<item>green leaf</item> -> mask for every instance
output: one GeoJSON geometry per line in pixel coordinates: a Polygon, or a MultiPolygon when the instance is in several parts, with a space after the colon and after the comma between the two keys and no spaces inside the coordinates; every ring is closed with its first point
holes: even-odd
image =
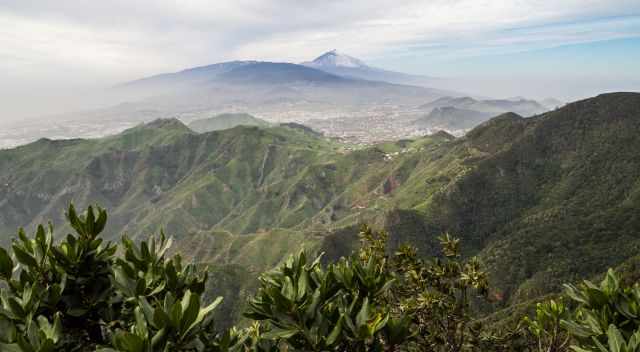
{"type": "Polygon", "coordinates": [[[53,343],[57,343],[62,336],[61,323],[60,319],[60,315],[61,314],[57,313],[54,319],[54,324],[50,324],[46,317],[40,315],[37,319],[39,328],[44,334],[46,338],[51,340],[53,343]]]}
{"type": "Polygon", "coordinates": [[[368,299],[369,298],[365,297],[361,308],[356,317],[356,326],[357,326],[359,330],[361,327],[366,325],[368,320],[369,320],[369,308],[368,299]]]}
{"type": "Polygon", "coordinates": [[[162,328],[152,337],[151,344],[153,350],[160,350],[159,346],[165,342],[168,330],[166,328],[162,328]]]}
{"type": "Polygon", "coordinates": [[[148,331],[147,322],[143,313],[141,307],[136,307],[134,311],[135,318],[136,324],[135,322],[135,327],[138,335],[141,336],[147,337],[148,335],[148,331]]]}
{"type": "Polygon", "coordinates": [[[342,326],[344,318],[341,316],[333,329],[327,338],[326,343],[328,346],[332,345],[336,342],[342,331],[342,326]]]}
{"type": "Polygon", "coordinates": [[[70,224],[78,234],[84,234],[85,231],[81,222],[77,215],[75,208],[71,203],[68,210],[66,216],[70,224]]]}
{"type": "Polygon", "coordinates": [[[188,330],[191,326],[197,319],[200,308],[200,300],[198,294],[192,294],[190,290],[187,290],[185,294],[181,303],[182,309],[182,318],[180,324],[180,329],[182,334],[186,334],[188,330]]]}
{"type": "MultiPolygon", "coordinates": [[[[21,304],[18,302],[16,298],[12,297],[3,297],[3,301],[7,304],[12,314],[19,319],[23,319],[26,317],[26,313],[23,308],[21,304]]],[[[4,290],[2,293],[5,294],[4,290]]]]}
{"type": "Polygon", "coordinates": [[[16,243],[14,243],[12,247],[15,255],[17,259],[21,264],[32,267],[37,267],[37,263],[35,259],[35,258],[25,251],[16,243]]]}
{"type": "Polygon", "coordinates": [[[223,298],[221,297],[217,297],[215,301],[208,306],[202,309],[200,309],[196,318],[193,323],[189,326],[185,332],[185,335],[195,328],[196,325],[199,324],[204,321],[209,314],[222,302],[223,298]]]}
{"type": "Polygon", "coordinates": [[[300,276],[298,280],[297,300],[301,300],[304,296],[305,295],[308,288],[309,283],[309,279],[308,274],[303,268],[300,276]]]}
{"type": "Polygon", "coordinates": [[[601,286],[606,292],[611,293],[617,291],[619,287],[619,281],[614,271],[610,268],[607,272],[605,280],[602,282],[601,286]]]}
{"type": "Polygon", "coordinates": [[[157,253],[158,258],[162,258],[168,249],[172,246],[173,240],[174,239],[170,238],[164,242],[164,245],[157,253]]]}
{"type": "Polygon", "coordinates": [[[279,339],[288,339],[294,336],[300,332],[298,329],[285,329],[275,328],[270,331],[264,334],[263,337],[266,339],[276,340],[279,339]]]}
{"type": "Polygon", "coordinates": [[[289,276],[285,277],[285,282],[282,288],[282,295],[290,301],[295,301],[296,293],[294,290],[293,282],[289,276]]]}
{"type": "Polygon", "coordinates": [[[11,277],[13,272],[14,264],[9,254],[8,254],[4,248],[0,247],[0,277],[8,281],[11,277]]]}
{"type": "Polygon", "coordinates": [[[147,321],[153,322],[154,313],[154,309],[144,297],[142,297],[138,299],[138,304],[139,308],[141,308],[144,315],[147,321]]]}
{"type": "Polygon", "coordinates": [[[582,337],[584,338],[592,336],[592,331],[583,327],[582,325],[579,325],[572,321],[561,320],[560,326],[567,330],[570,334],[578,337],[582,337]]]}
{"type": "Polygon", "coordinates": [[[607,333],[610,352],[621,352],[622,348],[625,344],[624,338],[620,332],[615,326],[616,325],[611,324],[608,329],[607,333]]]}
{"type": "Polygon", "coordinates": [[[98,208],[98,212],[99,214],[97,220],[96,219],[94,230],[96,234],[100,234],[104,229],[107,221],[107,213],[104,209],[98,208]]]}

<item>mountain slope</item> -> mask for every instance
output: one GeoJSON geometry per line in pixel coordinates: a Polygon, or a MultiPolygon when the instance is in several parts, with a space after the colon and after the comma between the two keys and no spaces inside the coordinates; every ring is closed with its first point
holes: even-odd
{"type": "Polygon", "coordinates": [[[437,129],[441,129],[449,131],[455,131],[466,130],[478,125],[487,120],[495,114],[489,112],[485,112],[458,108],[449,106],[443,107],[436,107],[428,114],[414,121],[414,125],[419,128],[437,129]]]}
{"type": "MultiPolygon", "coordinates": [[[[112,210],[112,236],[125,230],[133,235],[151,232],[163,227],[169,232],[185,237],[187,233],[207,230],[229,231],[236,234],[257,232],[274,228],[305,228],[313,225],[327,229],[335,222],[353,215],[354,204],[367,204],[369,198],[376,200],[386,176],[395,165],[386,161],[384,152],[375,148],[347,154],[340,152],[341,148],[326,140],[320,135],[292,125],[265,129],[241,126],[223,131],[195,134],[176,120],[159,120],[115,136],[96,140],[42,141],[14,149],[0,152],[0,180],[3,185],[0,206],[0,230],[6,233],[20,226],[30,227],[44,219],[62,222],[58,209],[70,201],[84,204],[96,202],[112,210]],[[133,136],[146,133],[142,140],[155,143],[142,143],[133,136]]],[[[446,137],[434,136],[420,141],[421,145],[446,142],[446,137]]]]}
{"type": "Polygon", "coordinates": [[[226,62],[191,68],[183,70],[178,72],[161,74],[156,75],[121,84],[119,88],[148,88],[160,85],[195,84],[202,84],[214,79],[220,75],[240,67],[256,63],[256,61],[231,61],[226,62]]]}
{"type": "Polygon", "coordinates": [[[515,99],[497,99],[479,100],[469,97],[442,97],[431,102],[420,106],[420,109],[428,111],[437,108],[450,107],[481,112],[497,114],[507,112],[512,112],[524,116],[529,116],[544,112],[550,109],[534,100],[530,100],[521,98],[515,99]]]}
{"type": "Polygon", "coordinates": [[[495,100],[479,100],[469,97],[453,97],[447,96],[435,100],[429,103],[419,106],[420,110],[428,111],[427,114],[415,120],[412,125],[417,128],[430,130],[439,129],[443,129],[452,133],[459,135],[487,120],[491,117],[508,112],[512,112],[524,116],[530,116],[544,112],[550,109],[536,101],[519,98],[495,100]]]}
{"type": "Polygon", "coordinates": [[[322,71],[300,65],[285,63],[258,62],[235,68],[218,76],[218,79],[224,82],[237,84],[241,83],[262,84],[266,85],[299,82],[304,82],[327,83],[332,84],[347,83],[347,79],[322,71]]]}
{"type": "Polygon", "coordinates": [[[319,114],[323,111],[347,111],[369,109],[373,105],[385,105],[391,103],[398,106],[414,106],[422,102],[438,98],[446,94],[436,89],[388,83],[378,81],[374,82],[352,77],[345,77],[307,66],[288,63],[249,61],[235,61],[201,67],[145,78],[118,86],[114,89],[129,97],[142,97],[116,109],[107,109],[102,113],[108,117],[125,115],[127,111],[154,111],[157,116],[176,115],[201,111],[222,111],[230,109],[256,112],[264,116],[273,116],[274,120],[278,118],[275,113],[295,111],[297,115],[319,114]]]}
{"type": "Polygon", "coordinates": [[[533,297],[559,288],[561,282],[590,276],[621,263],[640,249],[640,181],[640,158],[636,152],[640,146],[637,134],[640,130],[640,94],[632,93],[606,94],[571,104],[557,110],[528,120],[512,115],[494,119],[470,132],[457,148],[475,154],[469,170],[445,191],[434,196],[432,201],[423,208],[426,222],[435,227],[461,234],[463,242],[478,252],[494,273],[493,278],[505,298],[515,301],[533,297]]]}
{"type": "Polygon", "coordinates": [[[229,129],[240,125],[247,126],[256,126],[265,127],[269,126],[269,123],[246,113],[229,113],[225,114],[220,114],[210,118],[200,119],[191,122],[187,125],[190,129],[199,133],[203,133],[220,130],[229,129]]]}
{"type": "Polygon", "coordinates": [[[177,249],[189,258],[214,268],[221,281],[231,283],[219,290],[250,289],[253,275],[276,264],[287,254],[304,246],[326,252],[329,259],[348,253],[357,244],[357,225],[364,221],[389,231],[391,247],[408,240],[425,253],[436,253],[436,236],[446,231],[461,237],[465,255],[477,255],[488,265],[496,295],[505,306],[560,289],[558,284],[591,276],[634,259],[640,248],[640,125],[640,93],[614,93],[572,103],[554,111],[528,118],[505,112],[475,128],[462,138],[454,139],[445,133],[413,140],[405,140],[352,151],[296,126],[263,128],[241,126],[222,131],[196,134],[176,120],[159,120],[111,137],[95,140],[42,141],[0,152],[0,232],[11,235],[19,225],[32,229],[36,223],[52,220],[61,225],[62,211],[71,200],[81,206],[97,202],[110,210],[110,237],[126,231],[135,238],[162,229],[176,237],[177,249]]]}

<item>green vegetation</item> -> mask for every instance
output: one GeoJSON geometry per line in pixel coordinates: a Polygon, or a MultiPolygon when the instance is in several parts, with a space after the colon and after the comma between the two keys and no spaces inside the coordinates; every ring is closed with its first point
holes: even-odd
{"type": "MultiPolygon", "coordinates": [[[[9,245],[9,234],[21,226],[35,232],[38,224],[49,219],[61,225],[64,215],[60,210],[70,202],[83,206],[98,202],[110,210],[110,224],[102,235],[113,242],[126,232],[136,244],[162,229],[175,236],[171,253],[181,253],[186,261],[208,270],[218,285],[209,280],[204,293],[206,300],[222,294],[227,298],[213,314],[218,326],[252,325],[241,317],[247,300],[261,285],[254,279],[263,272],[283,264],[286,257],[303,247],[309,252],[325,252],[322,266],[347,256],[358,247],[358,226],[364,222],[388,233],[387,253],[395,253],[403,242],[415,246],[417,259],[438,256],[438,235],[448,232],[461,235],[460,253],[465,257],[476,257],[484,263],[490,284],[489,301],[471,299],[471,308],[483,315],[483,322],[512,319],[515,313],[532,311],[541,298],[559,294],[564,284],[599,277],[607,267],[617,268],[625,283],[634,282],[638,276],[640,188],[639,129],[640,93],[614,93],[570,104],[554,111],[526,119],[509,113],[490,120],[457,140],[443,133],[412,140],[352,149],[295,126],[259,127],[240,126],[222,131],[195,133],[176,120],[159,120],[108,138],[92,140],[40,141],[0,153],[0,244],[9,245]]],[[[57,237],[74,230],[69,224],[56,228],[57,237]]]]}
{"type": "Polygon", "coordinates": [[[117,246],[109,242],[105,243],[99,235],[106,226],[107,216],[105,210],[89,207],[85,215],[78,216],[72,205],[66,214],[69,224],[76,234],[69,234],[59,243],[54,243],[52,226],[47,229],[39,225],[34,238],[28,238],[22,229],[12,246],[12,256],[4,249],[0,250],[0,277],[5,284],[1,292],[0,324],[2,331],[0,346],[3,351],[22,351],[93,350],[112,344],[117,350],[134,352],[152,351],[189,350],[208,341],[204,335],[210,322],[209,314],[219,303],[220,299],[201,309],[199,296],[203,293],[206,276],[200,276],[192,265],[182,266],[180,257],[167,258],[165,254],[171,243],[162,236],[136,246],[127,237],[123,238],[124,256],[116,257],[117,246]]]}
{"type": "Polygon", "coordinates": [[[224,331],[214,329],[212,312],[223,298],[203,306],[200,297],[206,287],[207,275],[199,273],[193,265],[183,266],[180,256],[167,256],[172,240],[162,235],[137,244],[123,236],[121,254],[116,256],[117,246],[99,237],[108,221],[105,210],[90,207],[80,216],[71,205],[66,215],[74,234],[69,234],[57,245],[51,230],[40,226],[32,239],[20,230],[10,253],[0,248],[0,278],[5,284],[0,293],[2,308],[0,312],[0,346],[3,351],[59,351],[63,350],[143,352],[154,351],[303,350],[321,351],[332,350],[394,350],[398,348],[460,350],[468,333],[467,322],[471,319],[468,295],[471,289],[486,291],[486,281],[477,261],[463,262],[459,259],[458,241],[447,236],[442,238],[445,259],[428,263],[417,259],[409,246],[390,258],[385,253],[387,235],[364,227],[360,234],[362,246],[358,252],[325,267],[318,259],[308,263],[305,252],[290,257],[278,268],[263,275],[258,292],[250,301],[246,316],[261,321],[244,330],[234,328],[224,331]],[[436,318],[447,326],[458,326],[453,330],[432,328],[436,318]]]}
{"type": "Polygon", "coordinates": [[[52,228],[39,227],[31,239],[20,229],[10,251],[0,247],[0,350],[22,352],[77,351],[115,352],[198,351],[413,351],[462,352],[470,351],[640,352],[640,284],[624,286],[611,268],[599,286],[587,280],[580,286],[565,285],[565,297],[538,303],[533,316],[524,316],[518,326],[498,327],[484,324],[472,306],[473,299],[486,299],[490,288],[486,273],[478,258],[462,259],[459,240],[447,234],[440,237],[442,255],[426,259],[418,258],[414,247],[403,244],[395,254],[387,254],[388,234],[363,226],[359,234],[361,245],[357,251],[332,263],[322,264],[321,255],[311,262],[305,250],[293,255],[275,269],[260,276],[260,287],[243,314],[254,322],[247,328],[216,328],[213,312],[223,300],[221,296],[206,304],[201,299],[209,278],[192,265],[183,266],[179,255],[167,255],[173,241],[162,234],[137,244],[124,236],[120,252],[117,245],[103,240],[100,236],[107,222],[106,211],[90,207],[80,216],[71,205],[65,215],[74,231],[59,242],[54,240],[52,228]],[[573,304],[568,306],[562,302],[569,298],[573,304]]]}
{"type": "Polygon", "coordinates": [[[216,115],[210,118],[194,120],[187,126],[192,130],[199,133],[203,133],[233,128],[240,125],[247,126],[252,126],[267,127],[271,124],[246,113],[228,113],[216,115]]]}

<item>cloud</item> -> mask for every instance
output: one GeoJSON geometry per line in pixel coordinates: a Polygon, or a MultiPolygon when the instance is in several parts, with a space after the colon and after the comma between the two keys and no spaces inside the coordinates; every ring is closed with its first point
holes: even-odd
{"type": "MultiPolygon", "coordinates": [[[[100,1],[60,0],[52,2],[29,0],[5,0],[0,6],[0,18],[5,29],[0,35],[4,47],[1,52],[26,52],[39,58],[50,55],[58,64],[81,65],[93,61],[109,71],[127,73],[144,70],[142,63],[147,62],[148,70],[235,58],[259,58],[300,61],[329,48],[338,47],[355,55],[382,56],[393,49],[434,42],[483,41],[488,34],[491,38],[490,46],[509,45],[508,41],[527,40],[535,30],[549,30],[544,26],[564,21],[582,21],[625,14],[640,14],[640,3],[635,0],[575,0],[553,1],[527,0],[512,1],[492,0],[408,0],[404,1],[372,0],[367,1],[265,0],[172,1],[166,0],[133,1],[129,0],[100,1]],[[508,28],[524,28],[508,32],[500,32],[508,28]]],[[[593,33],[574,33],[581,40],[589,40],[593,33]]],[[[564,31],[571,31],[570,26],[564,26],[564,31]]]]}
{"type": "Polygon", "coordinates": [[[425,63],[476,56],[538,49],[553,46],[640,35],[640,3],[636,0],[408,0],[369,0],[365,1],[321,0],[146,0],[83,1],[77,0],[40,1],[36,0],[3,0],[0,6],[0,94],[23,91],[104,86],[152,74],[232,59],[257,59],[298,62],[310,59],[324,51],[335,48],[382,65],[409,66],[412,71],[434,74],[429,67],[419,67],[414,63],[422,59],[425,63]]]}

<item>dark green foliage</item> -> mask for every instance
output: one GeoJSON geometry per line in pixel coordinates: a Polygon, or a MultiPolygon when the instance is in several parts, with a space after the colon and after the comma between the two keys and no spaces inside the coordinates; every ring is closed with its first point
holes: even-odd
{"type": "Polygon", "coordinates": [[[632,286],[622,287],[619,278],[613,270],[609,270],[604,279],[599,286],[587,281],[578,287],[571,285],[566,285],[566,293],[578,306],[573,316],[562,322],[563,327],[575,338],[575,345],[571,347],[576,351],[596,351],[627,352],[640,351],[640,285],[636,283],[632,286]]]}
{"type": "Polygon", "coordinates": [[[279,339],[297,350],[319,351],[348,349],[355,351],[363,351],[380,348],[376,336],[386,324],[389,317],[388,309],[383,308],[376,304],[388,291],[392,282],[391,278],[385,274],[385,263],[372,257],[366,261],[344,259],[325,268],[320,265],[320,258],[308,263],[304,251],[298,255],[290,257],[280,268],[261,277],[261,287],[255,297],[251,300],[249,309],[246,315],[250,318],[269,322],[271,327],[265,338],[279,339]]]}
{"type": "Polygon", "coordinates": [[[621,285],[619,277],[611,268],[605,276],[604,280],[598,285],[586,280],[579,286],[565,284],[565,295],[571,300],[571,305],[567,306],[562,301],[551,300],[538,304],[535,316],[524,318],[526,329],[533,338],[530,342],[531,349],[536,351],[555,352],[573,351],[578,352],[633,352],[640,351],[640,285],[636,283],[630,286],[621,285]]]}
{"type": "Polygon", "coordinates": [[[460,258],[459,240],[446,234],[440,238],[444,259],[436,258],[431,261],[425,261],[417,257],[415,249],[408,246],[402,246],[396,255],[396,271],[402,278],[402,282],[394,292],[393,296],[398,300],[400,309],[403,314],[412,317],[415,336],[415,345],[422,350],[445,351],[461,351],[470,349],[469,340],[475,338],[474,334],[479,333],[479,327],[472,316],[470,307],[473,297],[486,295],[488,288],[487,274],[481,268],[479,261],[475,257],[464,263],[460,258]]]}
{"type": "Polygon", "coordinates": [[[179,255],[169,258],[167,254],[172,241],[163,235],[135,245],[126,235],[122,239],[122,255],[116,256],[117,247],[110,243],[103,244],[99,236],[106,224],[106,212],[89,207],[85,215],[78,216],[71,205],[67,217],[76,235],[69,234],[60,244],[53,244],[52,230],[39,227],[34,239],[30,239],[21,231],[12,248],[19,270],[14,270],[14,259],[4,250],[0,252],[0,271],[9,288],[1,290],[2,301],[0,347],[17,351],[57,351],[61,350],[143,352],[166,351],[276,351],[284,349],[311,351],[343,350],[362,351],[393,351],[399,348],[412,350],[455,351],[470,350],[472,331],[466,327],[471,321],[468,292],[485,290],[485,276],[475,259],[466,263],[459,260],[458,241],[447,236],[442,238],[444,258],[428,262],[417,259],[414,251],[408,247],[390,259],[386,256],[387,235],[364,226],[360,234],[362,247],[351,256],[324,266],[319,257],[310,263],[305,252],[292,256],[277,269],[262,276],[260,290],[250,301],[246,316],[267,323],[254,325],[244,330],[230,329],[220,333],[214,329],[212,312],[220,302],[221,298],[204,307],[201,300],[207,279],[191,265],[183,266],[179,255]]]}
{"type": "Polygon", "coordinates": [[[113,346],[116,351],[132,352],[174,351],[178,350],[193,351],[204,351],[211,338],[215,339],[214,335],[206,334],[212,330],[211,312],[219,304],[222,299],[218,299],[206,307],[201,308],[200,296],[187,290],[181,300],[176,300],[170,292],[166,294],[161,304],[152,305],[146,298],[140,296],[134,310],[135,322],[128,331],[124,330],[117,331],[113,337],[113,346]]]}
{"type": "Polygon", "coordinates": [[[158,351],[201,351],[205,349],[204,341],[214,341],[211,311],[220,303],[220,298],[205,308],[201,307],[200,295],[204,290],[206,277],[197,273],[193,265],[183,266],[179,257],[167,258],[166,253],[172,242],[163,236],[137,245],[123,236],[124,255],[120,258],[116,257],[117,246],[109,242],[105,243],[99,236],[105,227],[107,216],[105,210],[89,207],[84,215],[79,215],[71,205],[66,216],[75,233],[66,236],[61,242],[55,243],[53,239],[53,228],[38,227],[34,238],[28,238],[21,229],[12,245],[12,256],[4,249],[0,250],[0,278],[4,284],[0,290],[2,305],[0,312],[0,350],[29,352],[34,351],[91,351],[97,348],[129,352],[158,351]]]}
{"type": "Polygon", "coordinates": [[[260,276],[260,289],[249,301],[246,317],[255,320],[248,328],[216,330],[212,313],[223,299],[218,298],[208,305],[201,302],[208,278],[191,265],[183,265],[180,256],[167,256],[172,241],[163,235],[137,244],[124,236],[120,256],[116,245],[102,242],[99,235],[104,230],[107,218],[105,210],[90,207],[80,216],[71,205],[67,213],[68,222],[75,231],[58,243],[53,242],[52,227],[39,226],[33,239],[20,230],[10,252],[0,249],[0,303],[0,351],[34,352],[65,351],[139,352],[202,351],[406,351],[451,352],[489,351],[502,352],[566,352],[569,348],[576,352],[640,352],[640,285],[625,286],[611,269],[599,286],[585,280],[581,286],[566,285],[565,293],[573,305],[566,306],[562,298],[537,303],[534,316],[524,318],[521,325],[500,330],[484,325],[472,308],[474,297],[485,297],[489,291],[487,275],[478,259],[462,260],[459,240],[447,234],[440,237],[442,256],[425,259],[418,257],[416,248],[404,244],[392,255],[388,255],[388,234],[363,226],[359,235],[361,247],[351,255],[325,265],[320,256],[310,262],[305,251],[291,256],[279,267],[260,276]]]}
{"type": "Polygon", "coordinates": [[[139,246],[125,236],[121,239],[124,250],[124,258],[117,258],[113,269],[114,279],[114,285],[125,295],[131,298],[144,297],[148,299],[162,299],[168,292],[180,298],[188,291],[199,295],[203,294],[207,277],[206,273],[202,274],[192,265],[183,266],[181,257],[177,254],[169,259],[166,255],[172,243],[172,239],[167,239],[162,232],[159,238],[151,237],[150,242],[142,241],[139,246]]]}
{"type": "MultiPolygon", "coordinates": [[[[21,331],[30,336],[29,332],[37,322],[41,331],[46,331],[47,322],[52,322],[55,328],[51,331],[66,330],[66,337],[73,336],[70,340],[104,342],[105,338],[102,329],[102,318],[111,314],[109,301],[114,292],[111,283],[111,262],[117,248],[109,243],[103,244],[98,236],[106,225],[106,212],[100,208],[95,213],[92,207],[88,208],[85,216],[78,216],[71,205],[67,214],[68,221],[77,235],[68,235],[61,243],[53,244],[52,226],[45,230],[44,226],[39,226],[33,239],[28,238],[22,229],[18,234],[18,239],[13,241],[12,250],[19,266],[13,275],[5,275],[11,272],[4,266],[2,279],[6,282],[7,288],[2,290],[2,299],[5,315],[15,326],[17,335],[2,342],[20,345],[22,349],[27,349],[21,331]]],[[[37,338],[30,338],[30,343],[37,351],[39,343],[37,338]]],[[[66,338],[58,342],[62,344],[74,344],[66,338]]],[[[4,263],[11,264],[3,250],[4,263]]],[[[56,342],[60,339],[52,335],[51,339],[56,342]]]]}
{"type": "MultiPolygon", "coordinates": [[[[465,262],[460,259],[458,241],[445,234],[441,239],[444,258],[425,261],[417,258],[413,248],[406,246],[391,258],[386,255],[387,235],[364,226],[360,233],[362,246],[356,254],[323,267],[318,259],[308,264],[305,252],[289,258],[286,263],[274,271],[261,276],[261,287],[251,303],[247,315],[251,318],[266,321],[271,329],[265,336],[297,350],[324,351],[394,351],[398,349],[416,351],[472,351],[475,347],[473,343],[481,339],[480,327],[472,316],[470,306],[471,297],[476,294],[484,294],[487,289],[486,273],[481,270],[479,262],[475,259],[465,262]]],[[[484,342],[487,346],[496,344],[487,337],[484,342]]]]}

